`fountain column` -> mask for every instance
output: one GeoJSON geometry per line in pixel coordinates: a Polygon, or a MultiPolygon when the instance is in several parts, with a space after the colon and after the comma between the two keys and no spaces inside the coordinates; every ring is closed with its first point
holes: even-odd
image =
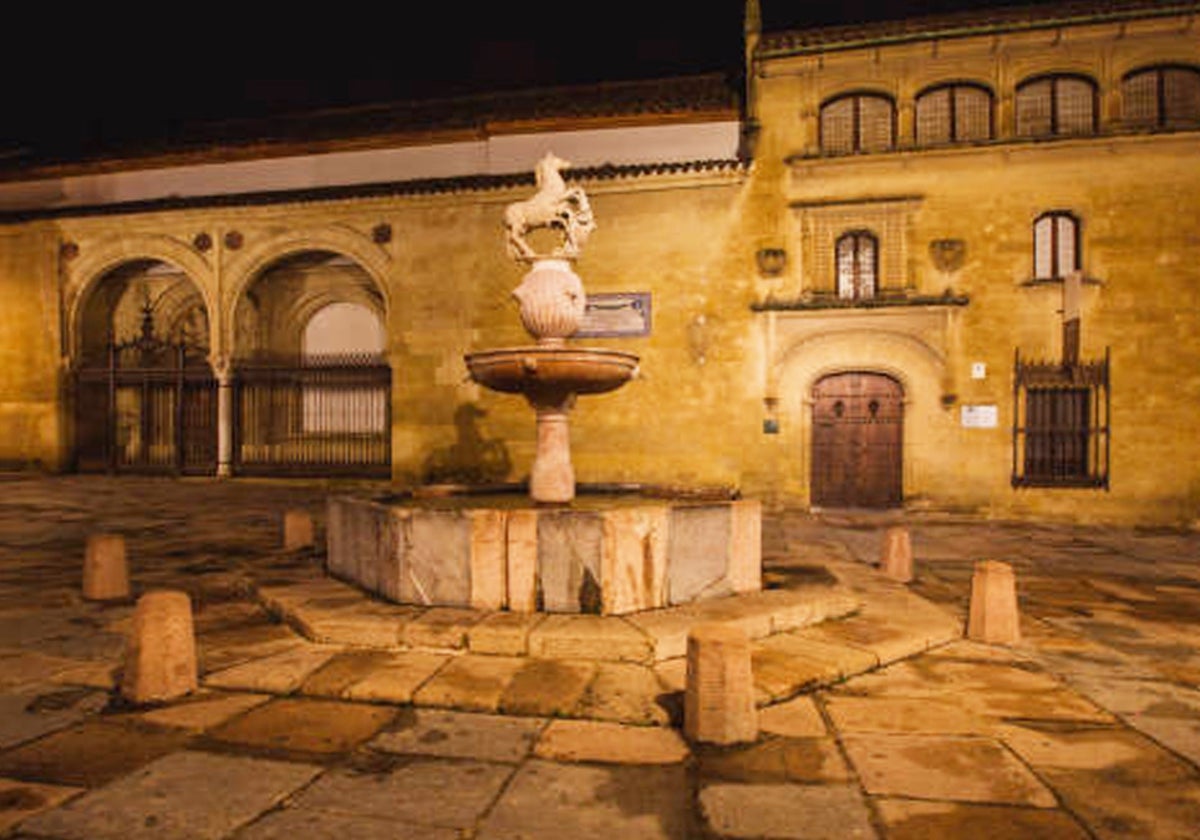
{"type": "Polygon", "coordinates": [[[531,396],[529,400],[536,413],[536,450],[530,476],[530,495],[536,501],[552,503],[569,503],[575,496],[575,476],[571,459],[568,414],[574,402],[573,395],[565,394],[554,400],[538,399],[531,396]]]}

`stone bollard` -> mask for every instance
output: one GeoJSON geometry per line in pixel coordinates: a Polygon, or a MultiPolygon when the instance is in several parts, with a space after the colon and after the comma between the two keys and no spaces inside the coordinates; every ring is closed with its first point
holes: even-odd
{"type": "Polygon", "coordinates": [[[689,740],[720,745],[754,741],[758,734],[758,722],[752,671],[749,636],[742,628],[727,624],[709,623],[693,627],[688,637],[684,721],[684,733],[689,740]]]}
{"type": "Polygon", "coordinates": [[[313,522],[310,514],[306,511],[297,509],[285,511],[283,522],[283,540],[284,550],[291,551],[313,547],[315,543],[313,522]]]}
{"type": "Polygon", "coordinates": [[[134,616],[132,634],[127,647],[124,672],[120,689],[122,696],[133,703],[141,704],[171,700],[193,692],[198,687],[197,664],[191,604],[188,594],[181,591],[156,590],[147,593],[138,600],[134,616]]]}
{"type": "Polygon", "coordinates": [[[910,537],[907,528],[896,526],[888,529],[885,535],[880,565],[882,572],[892,578],[900,582],[907,583],[913,579],[913,560],[910,537]]]}
{"type": "Polygon", "coordinates": [[[996,561],[978,561],[975,566],[972,582],[967,638],[989,644],[1013,645],[1020,641],[1019,618],[1014,575],[1011,565],[996,561]]]}
{"type": "Polygon", "coordinates": [[[130,586],[126,556],[125,541],[123,535],[110,533],[91,534],[87,541],[83,571],[82,596],[89,600],[118,600],[130,597],[130,586]]]}

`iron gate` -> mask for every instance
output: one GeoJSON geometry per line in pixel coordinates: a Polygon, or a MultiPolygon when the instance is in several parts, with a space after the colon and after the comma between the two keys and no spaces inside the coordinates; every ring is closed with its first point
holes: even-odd
{"type": "Polygon", "coordinates": [[[130,472],[182,474],[213,474],[217,461],[217,412],[216,381],[207,362],[205,348],[161,341],[144,327],[142,335],[133,341],[108,345],[106,365],[82,366],[74,374],[75,469],[85,472],[130,472]]]}
{"type": "Polygon", "coordinates": [[[299,360],[261,359],[240,363],[233,373],[233,467],[237,475],[300,475],[386,477],[390,475],[390,435],[391,369],[382,358],[372,355],[341,355],[333,356],[309,356],[299,360]]]}

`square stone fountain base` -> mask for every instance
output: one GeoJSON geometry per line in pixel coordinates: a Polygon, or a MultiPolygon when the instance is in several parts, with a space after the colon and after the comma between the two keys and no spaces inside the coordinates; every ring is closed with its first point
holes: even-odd
{"type": "Polygon", "coordinates": [[[761,504],[753,500],[691,502],[670,500],[638,499],[576,507],[492,506],[468,499],[412,504],[347,497],[332,497],[328,513],[328,572],[389,600],[405,604],[530,612],[584,613],[620,615],[761,590],[761,504]]]}

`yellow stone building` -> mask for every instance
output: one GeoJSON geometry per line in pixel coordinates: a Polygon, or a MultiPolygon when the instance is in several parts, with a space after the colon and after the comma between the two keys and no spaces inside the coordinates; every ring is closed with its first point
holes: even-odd
{"type": "Polygon", "coordinates": [[[1191,524],[1200,514],[1200,438],[1189,426],[1200,399],[1200,3],[1125,3],[1057,6],[795,32],[761,32],[755,2],[747,7],[745,82],[738,89],[710,76],[394,106],[263,140],[117,159],[8,168],[0,187],[0,464],[58,470],[156,470],[185,473],[390,475],[395,481],[516,481],[527,475],[534,444],[530,410],[516,398],[485,392],[465,378],[464,352],[527,342],[509,296],[522,271],[505,256],[500,222],[505,205],[532,192],[532,164],[548,149],[574,163],[568,179],[586,189],[599,224],[576,267],[591,296],[586,343],[639,353],[642,377],[614,394],[579,400],[571,425],[579,480],[732,487],[777,503],[817,507],[895,507],[1152,524],[1191,524]]]}

